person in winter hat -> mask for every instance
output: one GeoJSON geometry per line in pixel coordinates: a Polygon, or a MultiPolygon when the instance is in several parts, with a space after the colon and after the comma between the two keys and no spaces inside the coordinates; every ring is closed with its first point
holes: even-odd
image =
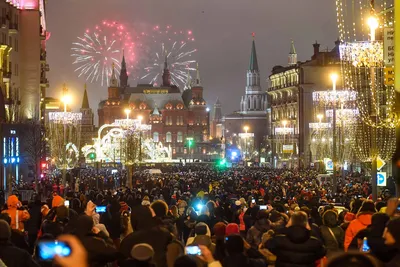
{"type": "Polygon", "coordinates": [[[354,238],[360,230],[362,230],[368,227],[371,223],[372,215],[377,212],[376,211],[373,201],[369,201],[365,200],[362,204],[358,212],[355,220],[351,221],[345,233],[344,249],[347,251],[354,238]]]}
{"type": "Polygon", "coordinates": [[[8,209],[3,211],[2,212],[2,213],[6,213],[10,216],[11,220],[10,228],[15,229],[22,231],[24,231],[24,222],[30,219],[30,215],[28,211],[26,210],[18,210],[18,209],[21,205],[21,204],[16,195],[12,195],[8,197],[7,201],[7,205],[8,209]]]}

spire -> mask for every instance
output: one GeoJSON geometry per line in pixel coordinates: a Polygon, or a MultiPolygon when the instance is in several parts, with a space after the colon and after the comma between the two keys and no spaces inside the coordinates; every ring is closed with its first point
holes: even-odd
{"type": "Polygon", "coordinates": [[[191,76],[189,68],[188,69],[187,76],[187,80],[185,86],[184,85],[184,90],[186,90],[191,89],[191,85],[192,81],[191,80],[191,76]]]}
{"type": "Polygon", "coordinates": [[[297,55],[293,39],[291,42],[290,52],[289,53],[288,60],[288,64],[289,66],[293,66],[297,64],[297,55]]]}
{"type": "Polygon", "coordinates": [[[120,79],[120,86],[124,88],[128,86],[128,76],[127,72],[126,63],[124,55],[124,51],[123,50],[123,55],[121,64],[120,79]]]}
{"type": "Polygon", "coordinates": [[[219,98],[220,97],[217,97],[215,105],[216,104],[217,105],[221,105],[219,98]]]}
{"type": "Polygon", "coordinates": [[[197,61],[196,72],[196,79],[194,84],[196,85],[194,86],[201,86],[201,80],[200,76],[199,65],[197,61]]]}
{"type": "Polygon", "coordinates": [[[296,51],[293,39],[291,42],[290,54],[297,54],[296,51]]]}
{"type": "Polygon", "coordinates": [[[115,65],[116,64],[112,63],[112,71],[110,79],[110,86],[113,87],[118,87],[118,83],[115,73],[115,65]]]}
{"type": "Polygon", "coordinates": [[[88,99],[87,90],[87,86],[85,82],[84,89],[84,93],[82,103],[82,107],[80,108],[84,109],[88,109],[90,108],[88,99]]]}
{"type": "Polygon", "coordinates": [[[252,48],[251,52],[250,61],[249,70],[252,71],[259,71],[258,64],[257,56],[256,52],[255,39],[255,35],[256,34],[252,33],[253,39],[252,44],[252,48]]]}
{"type": "Polygon", "coordinates": [[[163,82],[162,85],[165,86],[171,86],[171,76],[170,72],[168,68],[168,64],[167,57],[168,55],[166,50],[165,49],[165,54],[164,69],[162,77],[163,82]]]}

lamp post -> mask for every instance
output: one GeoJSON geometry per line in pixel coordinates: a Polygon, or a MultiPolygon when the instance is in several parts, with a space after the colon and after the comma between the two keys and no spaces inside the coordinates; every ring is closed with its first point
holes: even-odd
{"type": "Polygon", "coordinates": [[[139,163],[143,162],[142,161],[142,124],[143,116],[139,115],[138,117],[139,123],[139,132],[140,130],[139,135],[139,163]]]}
{"type": "MultiPolygon", "coordinates": [[[[63,166],[62,173],[62,182],[65,187],[66,184],[66,173],[67,167],[66,158],[66,154],[67,154],[65,150],[67,145],[66,134],[67,127],[66,122],[64,119],[63,123],[63,147],[61,152],[62,154],[63,163],[62,166],[63,166]]],[[[71,102],[71,96],[67,94],[67,91],[65,87],[63,88],[65,88],[64,93],[64,94],[61,99],[62,103],[63,101],[64,109],[64,118],[65,120],[67,116],[67,107],[71,102]]]]}
{"type": "Polygon", "coordinates": [[[127,109],[124,110],[125,113],[127,117],[126,119],[129,120],[129,116],[131,112],[131,110],[127,108],[127,109]]]}
{"type": "Polygon", "coordinates": [[[286,141],[286,126],[288,122],[287,120],[283,120],[282,123],[284,130],[283,128],[283,133],[284,137],[282,147],[282,153],[284,159],[285,157],[285,155],[283,147],[285,145],[286,141]]]}
{"type": "Polygon", "coordinates": [[[246,162],[248,151],[247,140],[247,136],[249,128],[249,126],[244,126],[244,128],[243,128],[245,132],[245,139],[244,137],[245,141],[244,139],[245,143],[245,162],[246,162]]]}
{"type": "Polygon", "coordinates": [[[336,92],[336,88],[338,76],[336,73],[332,73],[330,76],[332,83],[332,91],[334,99],[333,100],[333,112],[332,121],[333,119],[332,127],[333,131],[332,146],[332,151],[333,171],[333,193],[337,193],[337,186],[336,167],[337,163],[336,146],[336,138],[337,140],[336,131],[336,101],[337,101],[336,97],[337,93],[336,92]]]}
{"type": "MultiPolygon", "coordinates": [[[[372,190],[372,197],[375,202],[377,198],[377,159],[378,155],[377,142],[376,137],[377,139],[377,131],[376,127],[371,127],[371,149],[370,153],[371,157],[371,168],[372,190]]],[[[375,67],[371,64],[370,70],[371,82],[370,84],[371,88],[371,114],[370,116],[372,121],[377,122],[377,117],[379,113],[379,103],[377,103],[377,95],[375,79],[376,78],[375,67]]],[[[370,39],[371,43],[375,42],[375,30],[379,27],[379,23],[376,17],[373,15],[368,19],[367,23],[370,29],[370,39]]]]}

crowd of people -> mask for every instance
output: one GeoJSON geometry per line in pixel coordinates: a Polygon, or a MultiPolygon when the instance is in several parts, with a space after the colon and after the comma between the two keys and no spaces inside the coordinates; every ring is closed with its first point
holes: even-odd
{"type": "Polygon", "coordinates": [[[183,266],[238,267],[274,266],[278,267],[347,266],[380,266],[389,267],[400,266],[400,202],[384,190],[377,202],[370,201],[371,185],[360,175],[351,174],[339,181],[337,190],[333,190],[330,182],[322,183],[314,170],[275,170],[264,168],[218,169],[205,166],[161,167],[162,173],[154,174],[143,169],[137,169],[133,174],[131,188],[126,188],[126,173],[120,172],[86,170],[77,178],[68,180],[68,186],[60,187],[56,179],[44,182],[46,189],[42,186],[29,202],[20,201],[18,192],[8,197],[0,215],[0,266],[81,266],[138,266],[179,267],[183,266]],[[51,261],[42,258],[40,244],[53,241],[66,243],[70,248],[70,256],[57,256],[51,261]]]}

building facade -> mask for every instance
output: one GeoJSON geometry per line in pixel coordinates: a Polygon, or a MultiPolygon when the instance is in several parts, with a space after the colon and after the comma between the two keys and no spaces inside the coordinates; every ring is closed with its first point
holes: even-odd
{"type": "Polygon", "coordinates": [[[262,90],[260,82],[260,73],[258,65],[257,55],[256,51],[255,40],[253,40],[251,50],[249,67],[246,76],[246,82],[245,95],[241,97],[240,106],[240,110],[223,117],[223,133],[226,145],[225,149],[229,150],[229,146],[233,146],[240,150],[241,156],[242,159],[258,161],[262,158],[261,155],[267,147],[266,138],[269,133],[268,101],[267,94],[262,90]]]}
{"type": "Polygon", "coordinates": [[[93,143],[93,138],[96,137],[96,129],[94,123],[94,114],[91,108],[90,109],[89,101],[87,93],[86,85],[85,83],[84,93],[82,103],[82,107],[81,105],[80,111],[82,114],[82,118],[80,128],[81,133],[80,134],[80,147],[82,147],[93,143]]]}
{"type": "Polygon", "coordinates": [[[139,84],[135,87],[129,87],[128,82],[127,75],[123,57],[119,83],[113,71],[112,77],[108,91],[108,98],[100,102],[98,107],[99,123],[99,127],[105,124],[109,124],[113,122],[117,119],[130,118],[141,118],[143,124],[149,124],[152,126],[151,135],[154,142],[160,142],[165,146],[171,146],[173,159],[196,160],[208,160],[209,137],[210,133],[209,113],[203,95],[204,88],[201,83],[199,68],[197,66],[197,73],[196,78],[193,82],[189,79],[183,92],[175,85],[171,83],[171,76],[168,66],[167,57],[165,60],[161,86],[157,87],[150,84],[139,84]],[[125,113],[127,109],[130,113],[125,113]]]}
{"type": "MultiPolygon", "coordinates": [[[[273,160],[272,164],[276,167],[305,167],[310,165],[311,152],[310,148],[312,131],[310,124],[318,121],[316,112],[314,112],[313,101],[313,92],[330,90],[332,86],[330,75],[334,73],[340,74],[340,59],[339,48],[340,42],[336,41],[335,46],[332,50],[320,51],[320,44],[317,43],[313,44],[314,54],[310,60],[303,62],[298,62],[294,43],[292,42],[287,66],[275,66],[268,80],[269,84],[268,93],[271,102],[271,126],[272,130],[270,140],[272,150],[273,160]]],[[[338,79],[338,88],[340,88],[340,79],[338,79]]]]}
{"type": "MultiPolygon", "coordinates": [[[[0,35],[0,79],[1,95],[0,114],[3,131],[3,138],[8,138],[11,130],[13,139],[18,137],[20,148],[32,149],[32,136],[23,135],[33,129],[36,135],[36,128],[40,133],[39,138],[35,137],[35,141],[42,145],[41,149],[34,145],[34,150],[44,151],[44,102],[46,91],[49,84],[45,73],[50,70],[46,60],[46,42],[48,38],[46,23],[45,0],[0,0],[0,7],[0,35]],[[19,131],[15,131],[12,125],[18,124],[19,131]]],[[[17,174],[16,168],[1,169],[1,177],[15,177],[16,182],[20,180],[19,176],[28,177],[27,173],[33,173],[35,177],[39,174],[38,169],[40,158],[36,153],[21,153],[21,167],[17,174]]],[[[3,162],[13,162],[7,155],[2,146],[0,150],[3,157],[3,162]]],[[[3,181],[1,186],[5,188],[7,183],[3,181]]]]}

